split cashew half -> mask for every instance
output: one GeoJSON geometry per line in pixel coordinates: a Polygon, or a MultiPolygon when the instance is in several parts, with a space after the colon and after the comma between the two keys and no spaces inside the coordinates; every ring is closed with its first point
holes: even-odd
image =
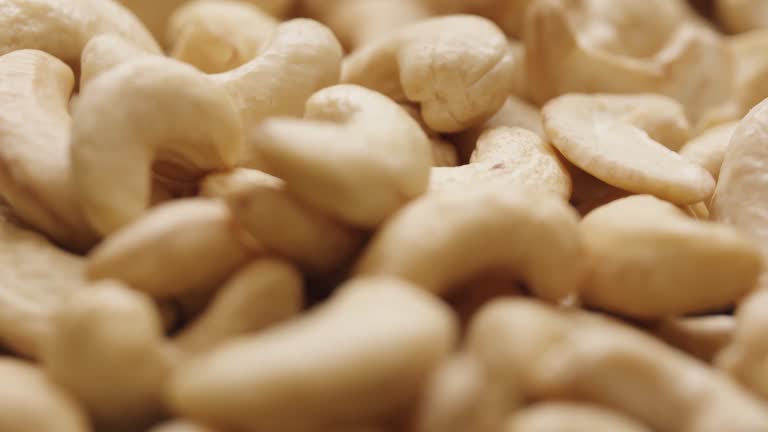
{"type": "Polygon", "coordinates": [[[556,195],[538,190],[523,189],[497,185],[488,187],[479,186],[462,190],[430,193],[408,205],[387,222],[375,235],[357,264],[356,271],[357,275],[383,275],[397,277],[410,281],[427,290],[439,294],[446,294],[472,279],[486,273],[497,271],[523,279],[535,295],[550,301],[558,301],[576,292],[583,282],[587,272],[587,259],[578,228],[578,217],[565,201],[556,195]]]}
{"type": "Polygon", "coordinates": [[[458,15],[423,20],[369,43],[349,56],[344,64],[343,82],[362,85],[385,94],[399,101],[409,101],[420,104],[425,123],[436,132],[457,132],[481,123],[491,117],[503,104],[512,89],[514,62],[505,35],[491,22],[478,16],[458,15]]]}

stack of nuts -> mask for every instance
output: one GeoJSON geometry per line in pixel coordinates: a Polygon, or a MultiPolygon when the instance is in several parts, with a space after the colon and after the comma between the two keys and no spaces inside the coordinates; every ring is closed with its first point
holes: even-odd
{"type": "Polygon", "coordinates": [[[768,432],[768,191],[768,0],[0,0],[0,373],[0,432],[768,432]]]}

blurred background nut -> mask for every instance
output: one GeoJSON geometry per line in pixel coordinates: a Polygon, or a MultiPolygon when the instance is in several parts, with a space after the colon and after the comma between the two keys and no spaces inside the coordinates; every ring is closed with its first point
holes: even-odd
{"type": "Polygon", "coordinates": [[[87,87],[90,82],[98,76],[107,71],[115,67],[133,60],[157,54],[150,53],[128,40],[118,35],[108,33],[93,37],[84,47],[81,58],[80,71],[80,91],[87,87]]]}
{"type": "Polygon", "coordinates": [[[522,36],[525,15],[528,7],[534,0],[420,0],[429,6],[433,11],[443,14],[466,13],[474,14],[483,16],[492,20],[501,27],[508,36],[514,37],[518,37],[522,36]]]}
{"type": "Polygon", "coordinates": [[[716,10],[717,16],[725,29],[733,33],[739,33],[761,28],[768,27],[768,4],[760,0],[715,0],[716,10]]]}
{"type": "Polygon", "coordinates": [[[729,145],[732,137],[738,125],[738,121],[732,121],[711,128],[704,131],[698,136],[694,138],[687,143],[680,149],[679,154],[684,157],[699,164],[704,168],[717,180],[729,145]]]}
{"type": "Polygon", "coordinates": [[[649,428],[622,414],[596,405],[568,402],[542,402],[526,408],[514,414],[505,425],[504,432],[581,432],[585,431],[596,432],[652,432],[649,428]]]}
{"type": "Polygon", "coordinates": [[[698,358],[708,363],[712,363],[716,355],[732,342],[736,326],[736,319],[731,315],[707,315],[696,317],[687,317],[666,319],[651,326],[650,331],[669,344],[698,358]]]}

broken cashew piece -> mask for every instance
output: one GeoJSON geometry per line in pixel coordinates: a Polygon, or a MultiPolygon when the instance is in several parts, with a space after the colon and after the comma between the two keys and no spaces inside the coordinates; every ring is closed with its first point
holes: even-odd
{"type": "Polygon", "coordinates": [[[492,22],[478,16],[459,15],[422,20],[368,44],[350,55],[345,62],[342,82],[361,85],[383,93],[398,101],[408,101],[420,104],[422,115],[426,124],[437,132],[458,132],[481,123],[491,117],[502,105],[512,89],[514,64],[505,36],[492,22]]]}
{"type": "Polygon", "coordinates": [[[732,121],[709,129],[690,141],[681,148],[679,152],[680,155],[698,164],[704,168],[717,180],[729,145],[732,137],[739,123],[738,121],[732,121]]]}
{"type": "Polygon", "coordinates": [[[572,163],[590,174],[611,185],[631,192],[652,194],[678,204],[691,204],[708,199],[714,190],[715,182],[711,175],[697,164],[682,157],[652,137],[678,133],[672,131],[688,127],[684,116],[674,116],[668,108],[673,102],[666,97],[649,95],[592,95],[570,94],[555,99],[543,107],[544,126],[554,146],[572,163]],[[658,115],[657,108],[664,114],[658,115]]]}
{"type": "Polygon", "coordinates": [[[181,366],[174,374],[167,396],[174,410],[186,417],[220,427],[294,431],[311,425],[319,429],[326,425],[363,422],[394,414],[414,398],[432,370],[452,348],[456,335],[455,319],[449,309],[414,286],[394,279],[374,278],[353,280],[343,285],[328,302],[298,319],[250,338],[244,338],[228,343],[181,366]],[[335,349],[317,351],[316,344],[320,341],[335,349]],[[290,415],[298,404],[302,407],[302,416],[290,415]],[[360,326],[361,319],[367,324],[360,326]]]}
{"type": "Polygon", "coordinates": [[[582,403],[568,402],[540,402],[515,413],[506,423],[503,430],[505,432],[607,432],[652,432],[649,428],[622,414],[599,406],[582,403]]]}
{"type": "Polygon", "coordinates": [[[587,261],[578,228],[578,216],[566,202],[556,195],[538,190],[493,185],[488,187],[479,186],[455,191],[430,193],[408,205],[394,216],[378,231],[357,263],[355,273],[359,275],[381,275],[401,278],[437,294],[444,295],[476,277],[489,272],[500,271],[524,280],[535,295],[550,301],[558,301],[576,292],[587,274],[587,261]]]}
{"type": "Polygon", "coordinates": [[[304,119],[275,118],[267,120],[249,136],[249,145],[255,148],[271,173],[285,180],[289,191],[298,198],[343,221],[356,226],[370,228],[377,226],[409,201],[426,192],[431,166],[431,152],[427,137],[416,122],[398,105],[382,94],[354,85],[338,85],[319,91],[307,101],[304,119]]]}
{"type": "Polygon", "coordinates": [[[469,164],[457,167],[433,168],[430,179],[430,191],[449,191],[474,187],[480,184],[494,184],[514,187],[521,186],[547,191],[560,196],[567,200],[571,194],[571,180],[568,172],[551,145],[532,132],[519,128],[501,127],[485,131],[479,138],[469,164]]]}

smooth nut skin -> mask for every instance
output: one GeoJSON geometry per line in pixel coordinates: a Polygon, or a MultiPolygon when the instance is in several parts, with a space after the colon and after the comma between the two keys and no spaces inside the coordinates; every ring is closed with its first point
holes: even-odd
{"type": "Polygon", "coordinates": [[[124,63],[145,57],[158,54],[150,53],[128,40],[117,35],[108,33],[93,37],[85,46],[82,53],[80,67],[80,90],[86,88],[91,81],[103,73],[111,69],[124,63]]]}
{"type": "Polygon", "coordinates": [[[71,138],[71,156],[73,175],[82,207],[91,225],[102,234],[108,234],[140,217],[149,205],[153,162],[165,177],[180,181],[194,181],[207,172],[232,166],[241,160],[242,155],[240,118],[228,95],[207,77],[190,66],[160,57],[151,57],[125,63],[102,74],[83,90],[74,111],[71,138]]]}
{"type": "Polygon", "coordinates": [[[546,300],[557,301],[576,292],[587,274],[587,260],[578,228],[578,215],[559,197],[547,192],[496,185],[487,187],[480,186],[459,191],[430,193],[407,206],[388,221],[375,235],[357,263],[355,273],[359,275],[381,275],[401,278],[437,294],[444,295],[481,274],[497,271],[513,275],[525,281],[534,294],[546,300]]]}
{"type": "Polygon", "coordinates": [[[542,402],[526,408],[512,415],[503,428],[504,432],[582,432],[586,431],[593,432],[652,432],[647,427],[620,413],[594,405],[570,402],[542,402]]]}
{"type": "Polygon", "coordinates": [[[503,104],[512,89],[514,62],[503,33],[492,22],[480,17],[463,15],[427,19],[410,25],[397,32],[381,38],[363,47],[348,57],[345,62],[342,82],[361,85],[383,93],[397,100],[405,100],[420,104],[425,123],[436,132],[457,132],[481,123],[491,117],[503,104]]]}
{"type": "Polygon", "coordinates": [[[719,125],[705,131],[700,135],[690,141],[680,149],[679,154],[684,157],[699,164],[703,167],[717,180],[732,137],[739,123],[735,121],[719,125]]]}
{"type": "Polygon", "coordinates": [[[608,184],[631,192],[652,194],[679,204],[691,204],[708,199],[715,187],[713,177],[703,168],[668,149],[654,138],[678,134],[675,130],[688,127],[683,114],[679,111],[671,111],[667,108],[672,101],[667,98],[651,95],[624,95],[620,96],[571,94],[554,99],[543,107],[545,129],[553,144],[570,162],[608,184]]]}
{"type": "Polygon", "coordinates": [[[0,390],[0,430],[7,432],[85,432],[91,431],[87,418],[82,410],[71,397],[60,388],[49,381],[42,370],[32,364],[10,357],[0,357],[0,380],[4,383],[0,390]]]}
{"type": "Polygon", "coordinates": [[[452,348],[456,335],[455,319],[447,307],[410,284],[394,279],[372,278],[353,280],[345,284],[326,304],[296,320],[252,337],[241,338],[182,365],[175,373],[167,396],[174,410],[187,417],[227,429],[300,431],[310,426],[315,430],[338,423],[361,422],[393,414],[414,398],[432,370],[452,348]],[[296,406],[301,406],[302,416],[294,416],[296,406]]]}
{"type": "Polygon", "coordinates": [[[59,243],[77,250],[82,250],[92,245],[96,238],[80,210],[69,157],[69,132],[71,123],[68,106],[74,83],[73,72],[64,63],[49,54],[34,50],[18,50],[0,57],[0,194],[24,221],[59,243]]]}
{"type": "Polygon", "coordinates": [[[160,53],[160,49],[156,42],[139,20],[114,0],[4,0],[0,14],[0,55],[22,49],[35,49],[47,52],[63,61],[77,71],[82,51],[90,39],[100,34],[109,33],[116,34],[134,43],[149,52],[160,53]]]}
{"type": "Polygon", "coordinates": [[[339,85],[324,89],[312,96],[307,102],[303,119],[268,119],[250,135],[249,145],[255,148],[267,166],[270,173],[285,180],[289,191],[298,198],[347,223],[366,228],[376,227],[406,203],[426,191],[431,167],[431,149],[426,136],[419,126],[402,108],[382,94],[354,85],[339,85]]]}

